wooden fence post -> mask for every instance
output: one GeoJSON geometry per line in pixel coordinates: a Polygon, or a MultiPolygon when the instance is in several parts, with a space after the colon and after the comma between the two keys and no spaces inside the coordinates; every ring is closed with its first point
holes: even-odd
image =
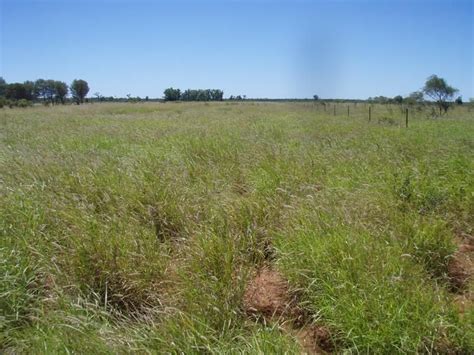
{"type": "Polygon", "coordinates": [[[408,128],[408,108],[406,108],[406,128],[408,128]]]}
{"type": "Polygon", "coordinates": [[[369,106],[369,122],[371,122],[371,106],[369,106]]]}

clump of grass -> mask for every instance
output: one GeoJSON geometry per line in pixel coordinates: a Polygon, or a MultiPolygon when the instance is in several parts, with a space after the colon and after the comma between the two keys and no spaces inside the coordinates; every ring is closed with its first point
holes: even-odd
{"type": "Polygon", "coordinates": [[[18,251],[12,250],[6,250],[2,248],[1,253],[0,269],[2,273],[2,281],[0,287],[0,308],[2,312],[0,319],[0,329],[2,342],[8,342],[9,333],[15,328],[24,326],[29,324],[36,313],[39,289],[35,287],[38,275],[38,271],[31,266],[26,257],[21,255],[18,251]]]}
{"type": "Polygon", "coordinates": [[[342,349],[359,352],[391,351],[438,351],[447,344],[454,349],[466,350],[458,318],[445,293],[439,290],[435,292],[429,281],[424,281],[424,274],[399,247],[387,245],[384,241],[365,234],[354,233],[343,228],[336,228],[327,234],[309,225],[290,235],[281,235],[278,239],[278,247],[281,256],[279,265],[295,284],[299,286],[303,293],[302,305],[311,311],[318,321],[328,325],[337,339],[336,343],[342,349]]]}
{"type": "Polygon", "coordinates": [[[443,222],[435,219],[428,219],[427,221],[421,220],[416,223],[411,225],[400,223],[402,227],[400,243],[405,253],[424,266],[427,271],[435,278],[444,282],[447,282],[448,267],[452,256],[457,248],[451,232],[443,222]]]}

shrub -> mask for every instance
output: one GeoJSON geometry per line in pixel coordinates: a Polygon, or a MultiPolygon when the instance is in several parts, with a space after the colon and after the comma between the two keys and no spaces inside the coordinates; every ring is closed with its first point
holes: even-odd
{"type": "Polygon", "coordinates": [[[29,101],[25,99],[20,99],[16,104],[17,107],[25,108],[26,107],[31,107],[32,105],[31,101],[29,101]]]}
{"type": "Polygon", "coordinates": [[[9,105],[9,100],[5,99],[7,98],[1,97],[0,98],[0,108],[4,108],[2,107],[7,106],[9,105]]]}

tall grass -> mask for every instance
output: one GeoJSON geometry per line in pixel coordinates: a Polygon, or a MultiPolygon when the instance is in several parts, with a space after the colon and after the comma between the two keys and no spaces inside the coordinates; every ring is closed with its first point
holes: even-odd
{"type": "Polygon", "coordinates": [[[297,339],[274,324],[255,323],[244,314],[242,298],[252,271],[269,262],[287,277],[309,319],[330,329],[337,352],[470,352],[474,351],[473,311],[459,315],[449,285],[448,264],[457,248],[455,237],[474,233],[474,116],[463,106],[441,119],[429,119],[429,112],[413,111],[408,129],[403,128],[403,113],[396,107],[374,106],[369,124],[366,105],[351,106],[349,118],[341,105],[336,116],[313,103],[113,104],[0,110],[1,133],[0,158],[0,351],[22,352],[186,352],[300,353],[297,339]]]}

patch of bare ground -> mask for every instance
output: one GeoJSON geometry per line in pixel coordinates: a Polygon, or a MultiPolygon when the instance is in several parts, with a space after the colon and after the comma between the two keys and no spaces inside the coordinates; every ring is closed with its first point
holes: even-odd
{"type": "Polygon", "coordinates": [[[248,284],[244,296],[243,307],[248,316],[256,320],[266,322],[277,322],[282,330],[294,336],[298,341],[304,354],[325,354],[330,353],[333,349],[333,345],[330,332],[324,327],[320,326],[307,324],[307,316],[298,305],[296,294],[291,292],[287,280],[277,271],[267,266],[259,269],[253,278],[248,284]]]}
{"type": "Polygon", "coordinates": [[[474,237],[467,234],[463,234],[457,239],[458,245],[458,249],[453,256],[448,266],[448,274],[450,281],[451,290],[457,294],[455,301],[461,313],[463,313],[474,305],[474,295],[473,288],[471,284],[474,276],[474,237]]]}

